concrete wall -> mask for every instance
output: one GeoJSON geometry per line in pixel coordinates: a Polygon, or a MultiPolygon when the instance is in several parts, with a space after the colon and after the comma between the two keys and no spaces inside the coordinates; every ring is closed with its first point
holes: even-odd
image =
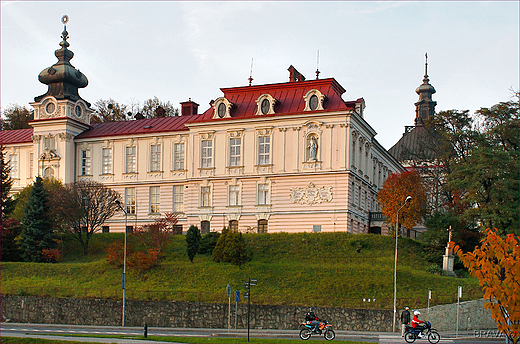
{"type": "MultiPolygon", "coordinates": [[[[496,325],[491,316],[491,312],[484,307],[485,300],[482,299],[478,300],[462,302],[461,301],[459,311],[459,323],[458,327],[459,331],[469,331],[485,329],[496,329],[496,325]]],[[[421,312],[420,319],[423,320],[427,320],[431,322],[433,327],[440,331],[455,331],[457,327],[457,304],[448,304],[430,307],[429,312],[427,308],[418,310],[421,312]]]]}

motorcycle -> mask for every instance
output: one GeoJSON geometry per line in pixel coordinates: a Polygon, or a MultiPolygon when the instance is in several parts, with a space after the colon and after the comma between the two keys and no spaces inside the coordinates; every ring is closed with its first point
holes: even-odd
{"type": "Polygon", "coordinates": [[[431,327],[431,322],[427,321],[423,329],[415,329],[410,326],[406,326],[405,332],[404,334],[404,338],[407,343],[413,343],[416,339],[421,338],[418,336],[422,333],[422,338],[427,338],[430,344],[437,344],[440,340],[440,336],[436,329],[431,327]]]}
{"type": "Polygon", "coordinates": [[[318,326],[318,329],[315,331],[313,331],[313,326],[310,325],[310,322],[303,322],[299,325],[301,329],[299,335],[302,340],[307,340],[314,334],[323,335],[326,340],[333,340],[335,337],[335,333],[332,328],[332,325],[327,322],[326,320],[322,320],[318,326]]]}

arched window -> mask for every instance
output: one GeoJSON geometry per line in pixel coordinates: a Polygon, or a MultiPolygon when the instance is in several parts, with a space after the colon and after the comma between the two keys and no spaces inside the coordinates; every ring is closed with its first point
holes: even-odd
{"type": "Polygon", "coordinates": [[[54,169],[52,167],[49,167],[45,168],[45,169],[43,174],[44,178],[53,178],[54,176],[54,169]]]}
{"type": "Polygon", "coordinates": [[[260,219],[262,220],[258,220],[258,233],[267,233],[268,231],[268,221],[264,219],[260,219]]]}
{"type": "Polygon", "coordinates": [[[238,231],[238,221],[236,220],[232,220],[230,221],[229,222],[229,229],[234,231],[238,231]]]}
{"type": "Polygon", "coordinates": [[[210,232],[210,222],[208,221],[201,221],[201,234],[206,234],[210,232]]]}

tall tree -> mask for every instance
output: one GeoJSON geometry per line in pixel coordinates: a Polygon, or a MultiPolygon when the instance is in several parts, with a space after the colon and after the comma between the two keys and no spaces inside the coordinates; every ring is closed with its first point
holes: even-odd
{"type": "Polygon", "coordinates": [[[94,112],[91,116],[91,122],[94,123],[108,122],[119,121],[123,121],[127,120],[127,106],[119,103],[111,98],[107,100],[101,99],[95,102],[94,107],[94,112]]]}
{"type": "Polygon", "coordinates": [[[457,161],[447,179],[450,186],[453,190],[459,190],[461,197],[461,202],[467,206],[462,216],[467,220],[476,219],[482,228],[497,228],[501,234],[512,233],[519,233],[519,173],[520,167],[519,144],[520,140],[519,129],[519,105],[517,92],[517,101],[502,102],[489,108],[482,108],[477,111],[477,121],[468,152],[457,161]]]}
{"type": "Polygon", "coordinates": [[[56,247],[56,237],[52,227],[52,222],[49,215],[50,214],[47,199],[48,195],[43,186],[42,178],[37,177],[30,193],[21,223],[22,227],[20,246],[22,257],[25,261],[39,262],[43,261],[42,251],[45,249],[52,249],[56,247]]]}
{"type": "Polygon", "coordinates": [[[0,167],[1,179],[0,194],[1,220],[3,221],[7,219],[7,215],[11,213],[15,202],[11,199],[10,193],[13,182],[10,176],[11,167],[5,162],[4,147],[0,145],[0,167]]]}
{"type": "Polygon", "coordinates": [[[186,235],[187,251],[188,257],[191,262],[193,262],[193,260],[197,253],[198,252],[201,240],[201,236],[200,231],[197,226],[193,225],[191,225],[188,230],[186,235]]]}
{"type": "Polygon", "coordinates": [[[82,245],[84,255],[88,253],[88,247],[90,239],[94,233],[100,230],[103,223],[114,215],[120,210],[116,200],[120,198],[119,194],[100,183],[93,181],[80,181],[72,183],[66,184],[65,188],[57,190],[53,197],[56,201],[55,205],[56,209],[56,215],[62,223],[62,229],[66,234],[70,234],[82,245]]]}
{"type": "Polygon", "coordinates": [[[147,100],[143,102],[143,106],[141,110],[141,114],[146,118],[165,117],[171,117],[178,116],[179,110],[173,106],[170,101],[164,102],[160,100],[156,97],[147,100]],[[165,111],[156,111],[161,108],[165,111]]]}
{"type": "Polygon", "coordinates": [[[1,130],[5,130],[26,129],[30,128],[27,122],[34,119],[34,111],[22,106],[15,104],[10,104],[4,109],[2,109],[2,113],[1,130]]]}
{"type": "Polygon", "coordinates": [[[484,291],[485,308],[490,310],[497,327],[501,331],[515,344],[519,342],[520,334],[520,237],[514,234],[508,234],[504,240],[494,231],[486,228],[486,236],[482,241],[482,245],[471,252],[464,253],[454,241],[450,242],[451,247],[472,275],[477,278],[484,291]]]}
{"type": "Polygon", "coordinates": [[[426,189],[423,184],[423,181],[419,173],[415,170],[408,170],[402,172],[394,173],[389,176],[382,185],[382,189],[378,192],[377,197],[384,215],[388,217],[391,224],[396,228],[397,214],[399,208],[399,224],[406,228],[410,229],[422,220],[426,213],[426,189]],[[402,207],[405,203],[407,196],[412,196],[411,200],[407,206],[402,207]]]}

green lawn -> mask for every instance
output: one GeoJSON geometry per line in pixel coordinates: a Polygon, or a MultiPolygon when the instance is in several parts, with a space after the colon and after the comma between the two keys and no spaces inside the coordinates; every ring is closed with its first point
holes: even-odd
{"type": "MultiPolygon", "coordinates": [[[[209,255],[197,255],[192,263],[187,259],[185,237],[177,235],[164,252],[164,258],[160,266],[142,274],[129,270],[127,278],[127,298],[132,299],[213,302],[227,303],[226,286],[228,282],[234,289],[244,290],[244,282],[250,277],[257,279],[259,283],[252,289],[252,301],[257,304],[308,305],[310,299],[315,306],[332,307],[359,307],[392,308],[393,296],[394,240],[390,237],[377,235],[355,235],[342,233],[252,234],[244,235],[252,256],[252,260],[240,268],[231,264],[213,262],[209,255]],[[362,301],[371,298],[371,304],[362,301]]],[[[2,294],[74,297],[121,298],[121,269],[109,265],[104,258],[104,247],[114,240],[124,240],[121,233],[95,234],[92,240],[90,254],[84,257],[75,241],[66,240],[64,244],[64,261],[56,264],[1,262],[1,290],[2,294]]],[[[427,302],[428,289],[433,290],[431,304],[456,302],[456,292],[459,285],[464,287],[463,300],[479,298],[482,294],[476,279],[447,277],[429,274],[425,270],[431,263],[426,260],[425,245],[415,240],[403,238],[399,241],[398,284],[398,303],[412,307],[425,307],[427,302]]]]}

